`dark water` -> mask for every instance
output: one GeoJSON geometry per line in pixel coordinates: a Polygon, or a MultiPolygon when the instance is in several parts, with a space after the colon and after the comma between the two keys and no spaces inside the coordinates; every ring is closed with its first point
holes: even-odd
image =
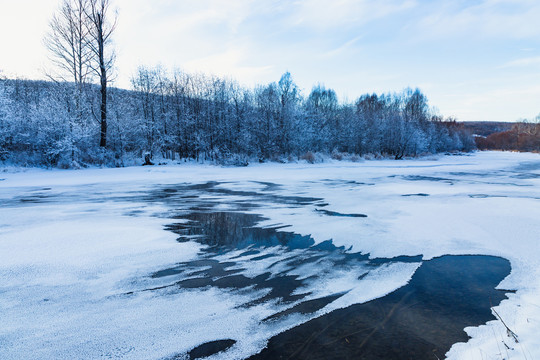
{"type": "Polygon", "coordinates": [[[206,357],[226,350],[232,346],[237,342],[231,339],[225,339],[223,340],[218,340],[206,343],[199,346],[193,349],[188,353],[189,359],[197,359],[206,357]]]}
{"type": "Polygon", "coordinates": [[[250,359],[438,359],[442,359],[453,343],[467,341],[468,337],[463,329],[468,326],[477,326],[495,318],[489,308],[498,304],[507,296],[502,292],[493,289],[510,271],[510,263],[505,259],[487,256],[444,256],[422,263],[409,284],[382,298],[336,311],[310,321],[283,333],[271,339],[267,348],[250,359]]]}
{"type": "MultiPolygon", "coordinates": [[[[307,278],[289,274],[292,269],[311,263],[315,264],[323,260],[332,264],[331,268],[336,271],[358,266],[366,268],[366,273],[384,264],[399,262],[414,262],[422,264],[408,285],[382,298],[329,313],[276,336],[269,341],[268,347],[252,359],[430,359],[443,358],[452,344],[469,339],[463,329],[469,326],[477,326],[495,318],[490,309],[506,297],[504,293],[494,289],[510,271],[509,261],[501,258],[486,256],[446,256],[423,262],[421,256],[369,259],[368,254],[351,253],[342,247],[336,247],[331,240],[316,245],[311,237],[271,228],[257,228],[256,223],[263,219],[260,215],[231,212],[198,211],[178,216],[183,222],[170,225],[168,229],[180,235],[178,241],[193,239],[208,246],[198,260],[179,264],[175,268],[164,269],[153,274],[153,278],[181,277],[168,285],[179,290],[212,287],[234,291],[248,291],[269,290],[264,296],[242,305],[248,307],[261,303],[279,300],[283,304],[292,304],[261,320],[261,324],[270,321],[278,321],[294,313],[312,314],[341,297],[345,293],[337,293],[317,298],[310,298],[310,293],[297,293],[306,283],[324,278],[328,273],[324,271],[316,271],[307,278]],[[246,276],[243,271],[258,262],[272,259],[266,270],[255,276],[246,276]],[[239,260],[245,256],[250,256],[248,261],[239,260]]],[[[191,359],[200,358],[225,351],[239,339],[217,339],[212,342],[200,345],[188,354],[191,359]]]]}
{"type": "Polygon", "coordinates": [[[347,214],[345,213],[341,213],[333,211],[316,209],[317,212],[330,216],[347,217],[359,217],[364,218],[368,216],[364,214],[351,213],[347,214]]]}
{"type": "MultiPolygon", "coordinates": [[[[323,296],[315,296],[309,291],[303,291],[337,273],[358,269],[360,274],[356,286],[365,286],[361,281],[370,271],[390,263],[421,263],[409,284],[382,298],[335,311],[297,326],[270,339],[268,347],[251,359],[442,359],[452,344],[469,339],[463,329],[469,326],[477,326],[495,318],[489,309],[505,298],[505,294],[494,289],[510,271],[509,261],[501,258],[485,256],[445,256],[428,261],[421,261],[423,256],[369,259],[369,254],[353,253],[343,247],[336,247],[331,239],[316,245],[312,237],[283,231],[284,225],[262,228],[256,224],[265,219],[260,215],[244,212],[267,206],[301,207],[312,206],[323,216],[348,216],[362,221],[366,214],[343,214],[323,209],[327,204],[318,198],[275,195],[273,191],[280,188],[279,184],[261,183],[264,187],[257,191],[224,190],[216,181],[203,184],[168,186],[152,193],[149,199],[169,204],[172,210],[166,216],[176,220],[166,228],[178,235],[178,242],[196,241],[206,245],[195,261],[179,263],[173,267],[155,272],[150,276],[162,285],[140,291],[158,291],[167,288],[166,296],[172,296],[183,291],[213,287],[243,294],[263,294],[238,306],[249,307],[263,303],[275,305],[275,313],[259,320],[261,325],[280,321],[294,314],[313,314],[343,296],[346,292],[328,293],[323,296]],[[216,210],[225,202],[231,210],[216,210]],[[301,277],[297,269],[304,269],[301,277]],[[248,269],[259,269],[256,273],[248,269]]],[[[226,357],[227,351],[241,339],[222,338],[200,345],[184,354],[178,354],[178,358],[197,359],[216,354],[226,357]]],[[[450,179],[415,177],[407,180],[447,181],[450,179]]],[[[403,196],[428,196],[428,194],[418,193],[403,196]]]]}

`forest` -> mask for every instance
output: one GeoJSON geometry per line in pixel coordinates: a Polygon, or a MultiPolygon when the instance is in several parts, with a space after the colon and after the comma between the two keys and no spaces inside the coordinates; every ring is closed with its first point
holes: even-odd
{"type": "Polygon", "coordinates": [[[472,150],[475,146],[472,135],[457,122],[444,119],[430,111],[426,96],[418,90],[407,89],[397,94],[365,94],[352,103],[339,103],[336,92],[321,85],[316,86],[304,97],[288,72],[277,81],[251,89],[240,86],[237,82],[219,77],[175,71],[170,73],[159,67],[140,67],[131,79],[132,90],[110,88],[107,95],[108,113],[105,146],[101,140],[100,107],[100,90],[98,85],[86,84],[81,88],[74,83],[63,81],[38,81],[0,78],[0,160],[9,164],[68,168],[92,165],[123,166],[142,163],[145,156],[151,159],[193,159],[231,165],[245,165],[251,161],[291,161],[303,158],[310,162],[316,161],[319,154],[338,158],[349,157],[353,159],[368,154],[392,157],[396,159],[428,153],[472,150]]]}

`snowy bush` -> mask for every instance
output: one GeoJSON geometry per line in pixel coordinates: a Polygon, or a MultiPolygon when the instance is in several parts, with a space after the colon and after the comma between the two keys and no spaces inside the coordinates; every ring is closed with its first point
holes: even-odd
{"type": "Polygon", "coordinates": [[[303,160],[304,160],[311,164],[314,164],[316,159],[314,154],[310,151],[308,151],[299,158],[303,160]]]}

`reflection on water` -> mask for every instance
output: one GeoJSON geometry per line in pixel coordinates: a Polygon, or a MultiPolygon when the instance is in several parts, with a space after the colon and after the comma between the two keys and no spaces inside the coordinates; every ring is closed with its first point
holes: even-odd
{"type": "Polygon", "coordinates": [[[221,248],[225,251],[235,249],[240,249],[250,247],[262,247],[285,246],[291,249],[301,249],[310,247],[315,242],[308,236],[304,236],[288,232],[279,232],[274,228],[265,228],[255,227],[255,224],[265,219],[259,215],[234,212],[194,212],[181,217],[189,222],[170,225],[166,228],[180,235],[179,241],[188,241],[194,239],[212,247],[221,248]]]}
{"type": "MultiPolygon", "coordinates": [[[[276,228],[261,228],[254,225],[263,218],[258,215],[233,212],[195,212],[182,217],[188,221],[171,225],[167,228],[180,235],[179,241],[195,240],[209,246],[203,250],[200,260],[181,263],[174,268],[164,269],[153,274],[152,278],[160,278],[175,275],[182,278],[171,285],[180,288],[200,288],[210,286],[223,289],[243,289],[250,288],[255,291],[264,290],[265,294],[256,300],[243,305],[250,306],[278,299],[281,303],[294,303],[311,295],[311,289],[318,280],[323,280],[329,272],[340,270],[346,271],[352,268],[361,269],[363,273],[377,266],[370,263],[368,255],[347,253],[343,247],[337,247],[329,240],[316,245],[311,237],[290,232],[280,231],[276,228]],[[301,276],[293,271],[306,268],[309,276],[301,276]],[[259,272],[254,275],[250,268],[258,268],[259,272]],[[248,270],[251,276],[244,274],[248,270]]],[[[323,307],[328,303],[326,298],[320,299],[311,297],[307,304],[300,304],[284,313],[280,312],[268,318],[273,319],[287,314],[313,312],[323,307]]],[[[335,294],[333,298],[338,298],[343,294],[335,294]]]]}

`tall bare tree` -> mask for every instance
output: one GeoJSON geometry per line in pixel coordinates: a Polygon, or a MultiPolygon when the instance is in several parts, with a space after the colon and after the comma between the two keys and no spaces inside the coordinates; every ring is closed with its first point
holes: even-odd
{"type": "Polygon", "coordinates": [[[88,20],[87,24],[87,28],[89,35],[88,45],[93,55],[93,60],[89,65],[99,78],[101,99],[100,104],[100,116],[99,120],[100,126],[100,147],[106,147],[107,143],[107,88],[108,84],[111,80],[111,71],[114,64],[115,56],[114,51],[109,49],[111,44],[112,36],[118,19],[115,13],[110,20],[110,0],[88,0],[88,6],[85,11],[88,20]]]}
{"type": "Polygon", "coordinates": [[[52,61],[60,71],[56,75],[48,74],[52,78],[59,78],[64,81],[71,79],[74,83],[76,87],[75,99],[77,115],[80,119],[82,116],[82,98],[83,86],[87,81],[91,70],[90,65],[92,58],[92,54],[88,41],[89,37],[88,20],[86,13],[88,5],[88,0],[63,0],[58,12],[54,15],[49,25],[49,31],[44,40],[46,46],[50,52],[52,61]]]}

